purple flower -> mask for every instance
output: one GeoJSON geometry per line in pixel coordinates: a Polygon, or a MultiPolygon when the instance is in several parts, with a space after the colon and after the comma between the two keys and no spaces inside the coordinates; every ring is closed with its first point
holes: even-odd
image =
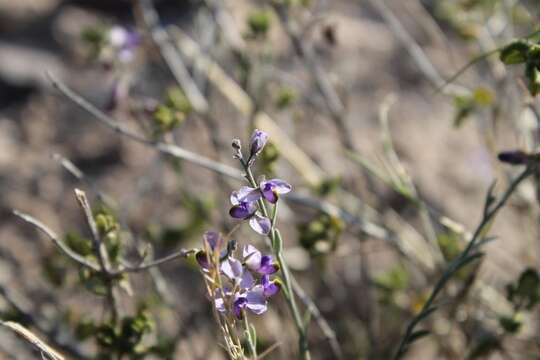
{"type": "Polygon", "coordinates": [[[262,195],[265,199],[271,203],[275,204],[277,202],[279,194],[284,194],[290,192],[292,189],[291,185],[285,181],[280,179],[272,179],[270,180],[261,182],[259,187],[262,195]]]}
{"type": "Polygon", "coordinates": [[[230,216],[238,219],[249,220],[249,223],[253,230],[260,234],[265,235],[269,233],[271,228],[271,223],[269,219],[258,214],[257,213],[257,207],[256,202],[261,196],[259,191],[260,190],[245,186],[232,193],[230,199],[233,206],[232,207],[229,212],[230,216]]]}
{"type": "Polygon", "coordinates": [[[267,275],[276,273],[279,269],[279,265],[273,261],[272,256],[268,255],[262,255],[254,246],[250,245],[246,245],[243,249],[243,259],[245,264],[248,269],[259,274],[263,275],[267,275]]]}
{"type": "Polygon", "coordinates": [[[263,288],[263,292],[266,298],[268,298],[278,293],[281,289],[281,283],[277,280],[272,280],[271,282],[269,275],[263,275],[261,279],[261,284],[263,288]]]}
{"type": "MultiPolygon", "coordinates": [[[[211,252],[214,252],[214,250],[218,250],[222,247],[223,240],[220,234],[216,232],[212,231],[208,231],[203,234],[203,242],[206,249],[210,249],[211,252]]],[[[206,250],[202,250],[197,252],[195,256],[196,260],[199,264],[204,270],[208,270],[210,267],[209,258],[208,254],[206,250]]]]}
{"type": "Polygon", "coordinates": [[[256,156],[261,152],[265,145],[268,139],[268,134],[265,132],[261,130],[257,129],[255,129],[251,137],[250,146],[250,159],[251,159],[256,156]]]}
{"type": "Polygon", "coordinates": [[[109,30],[108,39],[111,46],[117,50],[117,54],[118,58],[121,62],[128,62],[132,60],[134,56],[134,52],[136,48],[140,43],[140,36],[134,31],[127,30],[126,28],[119,26],[114,26],[109,30]]]}

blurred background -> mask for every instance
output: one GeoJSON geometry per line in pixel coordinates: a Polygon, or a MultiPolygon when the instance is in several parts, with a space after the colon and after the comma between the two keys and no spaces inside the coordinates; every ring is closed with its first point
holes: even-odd
{"type": "MultiPolygon", "coordinates": [[[[107,354],[106,337],[99,328],[108,314],[102,286],[57,249],[48,238],[12,214],[13,208],[30,214],[53,230],[74,252],[88,256],[89,232],[72,190],[84,188],[96,212],[113,221],[110,251],[137,264],[147,256],[161,257],[181,248],[200,247],[203,231],[213,229],[227,233],[237,223],[228,216],[230,192],[241,185],[241,181],[178,158],[112,130],[53,87],[50,74],[128,130],[151,142],[171,144],[238,169],[232,156],[231,139],[240,137],[246,149],[253,128],[268,130],[271,139],[258,163],[257,173],[288,180],[294,189],[282,206],[278,223],[285,240],[285,256],[298,281],[319,310],[308,328],[313,359],[389,359],[407,323],[422,305],[445,265],[462,250],[481,219],[487,189],[496,178],[499,195],[517,170],[497,161],[497,152],[510,149],[536,150],[538,135],[538,107],[522,65],[504,65],[497,54],[481,59],[445,88],[440,87],[472,58],[534,32],[540,9],[539,1],[489,0],[360,0],[174,0],[136,1],[0,0],[0,319],[18,321],[69,358],[95,358],[97,353],[107,354]]],[[[410,347],[409,359],[535,359],[540,357],[538,323],[539,278],[536,272],[540,253],[538,209],[533,180],[523,183],[489,229],[497,239],[484,246],[486,257],[461,271],[438,300],[442,308],[423,325],[434,333],[410,347]],[[512,288],[521,293],[519,303],[510,294],[512,288]]],[[[145,272],[126,275],[119,284],[122,311],[151,325],[143,337],[127,345],[148,350],[139,358],[218,359],[226,358],[200,273],[192,259],[179,259],[145,272]]],[[[297,336],[284,300],[274,298],[268,312],[255,319],[261,351],[277,343],[267,359],[293,359],[297,336]]],[[[4,359],[29,359],[40,355],[7,330],[0,330],[0,353],[4,359]]],[[[264,250],[263,238],[242,225],[233,235],[240,244],[253,243],[264,250]]]]}

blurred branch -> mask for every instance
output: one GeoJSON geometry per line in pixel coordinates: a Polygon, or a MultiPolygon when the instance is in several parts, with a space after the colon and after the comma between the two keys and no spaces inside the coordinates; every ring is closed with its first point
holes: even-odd
{"type": "Polygon", "coordinates": [[[86,221],[90,229],[92,236],[92,243],[95,255],[98,259],[100,266],[100,272],[103,276],[107,287],[107,295],[111,308],[113,320],[114,324],[119,319],[120,313],[119,301],[118,294],[115,288],[113,281],[114,276],[111,272],[111,265],[108,252],[105,244],[100,235],[99,230],[95,221],[93,213],[85,193],[81,190],[75,189],[76,198],[86,218],[86,221]]]}
{"type": "Polygon", "coordinates": [[[8,321],[1,321],[0,324],[14,332],[21,337],[27,342],[33,346],[41,354],[42,358],[53,360],[64,360],[64,357],[44,342],[38,337],[29,330],[24,327],[16,322],[8,321]]]}
{"type": "Polygon", "coordinates": [[[191,77],[187,69],[177,51],[171,43],[169,36],[165,30],[160,26],[158,14],[153,5],[152,0],[137,0],[136,3],[141,11],[143,21],[153,41],[158,47],[161,54],[171,71],[177,81],[181,86],[194,109],[200,113],[206,113],[208,110],[208,103],[196,84],[191,77]]]}
{"type": "Polygon", "coordinates": [[[217,162],[172,144],[168,144],[163,142],[154,142],[121,126],[116,120],[104,113],[79,95],[50,73],[46,73],[55,88],[78,106],[92,115],[103,124],[117,133],[132,140],[153,148],[161,152],[193,163],[213,171],[215,171],[234,178],[242,179],[242,173],[235,168],[217,162]]]}
{"type": "Polygon", "coordinates": [[[77,263],[94,271],[100,271],[99,266],[93,262],[81,256],[73,251],[59,239],[57,235],[51,229],[46,226],[41,222],[33,217],[27,214],[21,212],[17,210],[13,210],[13,214],[21,219],[26,222],[32,225],[49,237],[56,246],[67,256],[77,263]]]}

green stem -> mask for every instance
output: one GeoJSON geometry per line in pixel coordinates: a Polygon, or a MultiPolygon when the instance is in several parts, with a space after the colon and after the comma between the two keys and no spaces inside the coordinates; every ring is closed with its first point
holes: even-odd
{"type": "Polygon", "coordinates": [[[411,338],[417,325],[428,316],[434,309],[433,304],[437,296],[444,288],[447,283],[461,268],[465,264],[464,260],[472,253],[476,245],[482,236],[481,235],[486,226],[490,223],[498,212],[506,203],[510,196],[516,189],[520,183],[533,173],[533,168],[527,167],[509,186],[503,195],[494,207],[488,207],[480,223],[476,229],[470,241],[467,246],[456,259],[451,262],[439,280],[435,285],[429,297],[418,314],[411,320],[393,358],[395,360],[400,359],[405,353],[411,342],[411,338]]]}
{"type": "MultiPolygon", "coordinates": [[[[292,315],[299,337],[299,358],[303,360],[310,360],[311,358],[309,351],[305,327],[296,302],[292,287],[292,282],[289,269],[282,254],[282,240],[281,235],[275,226],[277,217],[277,202],[271,217],[272,227],[268,236],[271,241],[272,249],[282,272],[284,285],[286,290],[286,299],[292,315]]],[[[246,178],[252,187],[258,188],[259,186],[254,177],[250,167],[245,161],[241,160],[241,163],[246,173],[246,178]]],[[[259,202],[259,206],[261,211],[265,217],[269,218],[269,212],[262,198],[259,202]]]]}
{"type": "Polygon", "coordinates": [[[250,349],[251,355],[253,359],[257,359],[257,354],[256,345],[253,338],[252,337],[252,331],[251,333],[250,325],[247,318],[247,314],[244,313],[244,325],[246,333],[246,338],[250,349]]]}

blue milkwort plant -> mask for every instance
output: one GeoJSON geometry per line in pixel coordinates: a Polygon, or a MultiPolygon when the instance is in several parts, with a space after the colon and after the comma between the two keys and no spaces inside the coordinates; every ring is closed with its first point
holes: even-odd
{"type": "Polygon", "coordinates": [[[257,357],[255,328],[250,324],[246,315],[247,310],[258,316],[266,311],[268,299],[282,290],[292,314],[299,339],[299,358],[303,360],[310,359],[306,333],[306,322],[300,314],[293,291],[292,278],[283,256],[283,240],[280,232],[276,226],[279,200],[280,196],[291,191],[293,187],[284,180],[276,179],[256,181],[252,168],[257,158],[268,141],[267,132],[255,129],[251,137],[248,157],[243,156],[240,139],[233,140],[234,158],[239,160],[245,173],[245,177],[249,185],[232,192],[230,199],[232,206],[229,211],[230,216],[236,219],[247,221],[252,229],[257,233],[266,237],[274,255],[263,255],[252,245],[248,244],[243,247],[241,260],[235,257],[236,241],[229,241],[226,247],[224,238],[215,232],[206,233],[203,240],[204,248],[196,256],[203,272],[208,294],[214,304],[214,315],[223,333],[229,355],[233,359],[243,358],[244,354],[240,338],[237,334],[238,321],[243,320],[245,338],[252,356],[257,357]],[[281,278],[274,276],[280,271],[281,278]]]}

